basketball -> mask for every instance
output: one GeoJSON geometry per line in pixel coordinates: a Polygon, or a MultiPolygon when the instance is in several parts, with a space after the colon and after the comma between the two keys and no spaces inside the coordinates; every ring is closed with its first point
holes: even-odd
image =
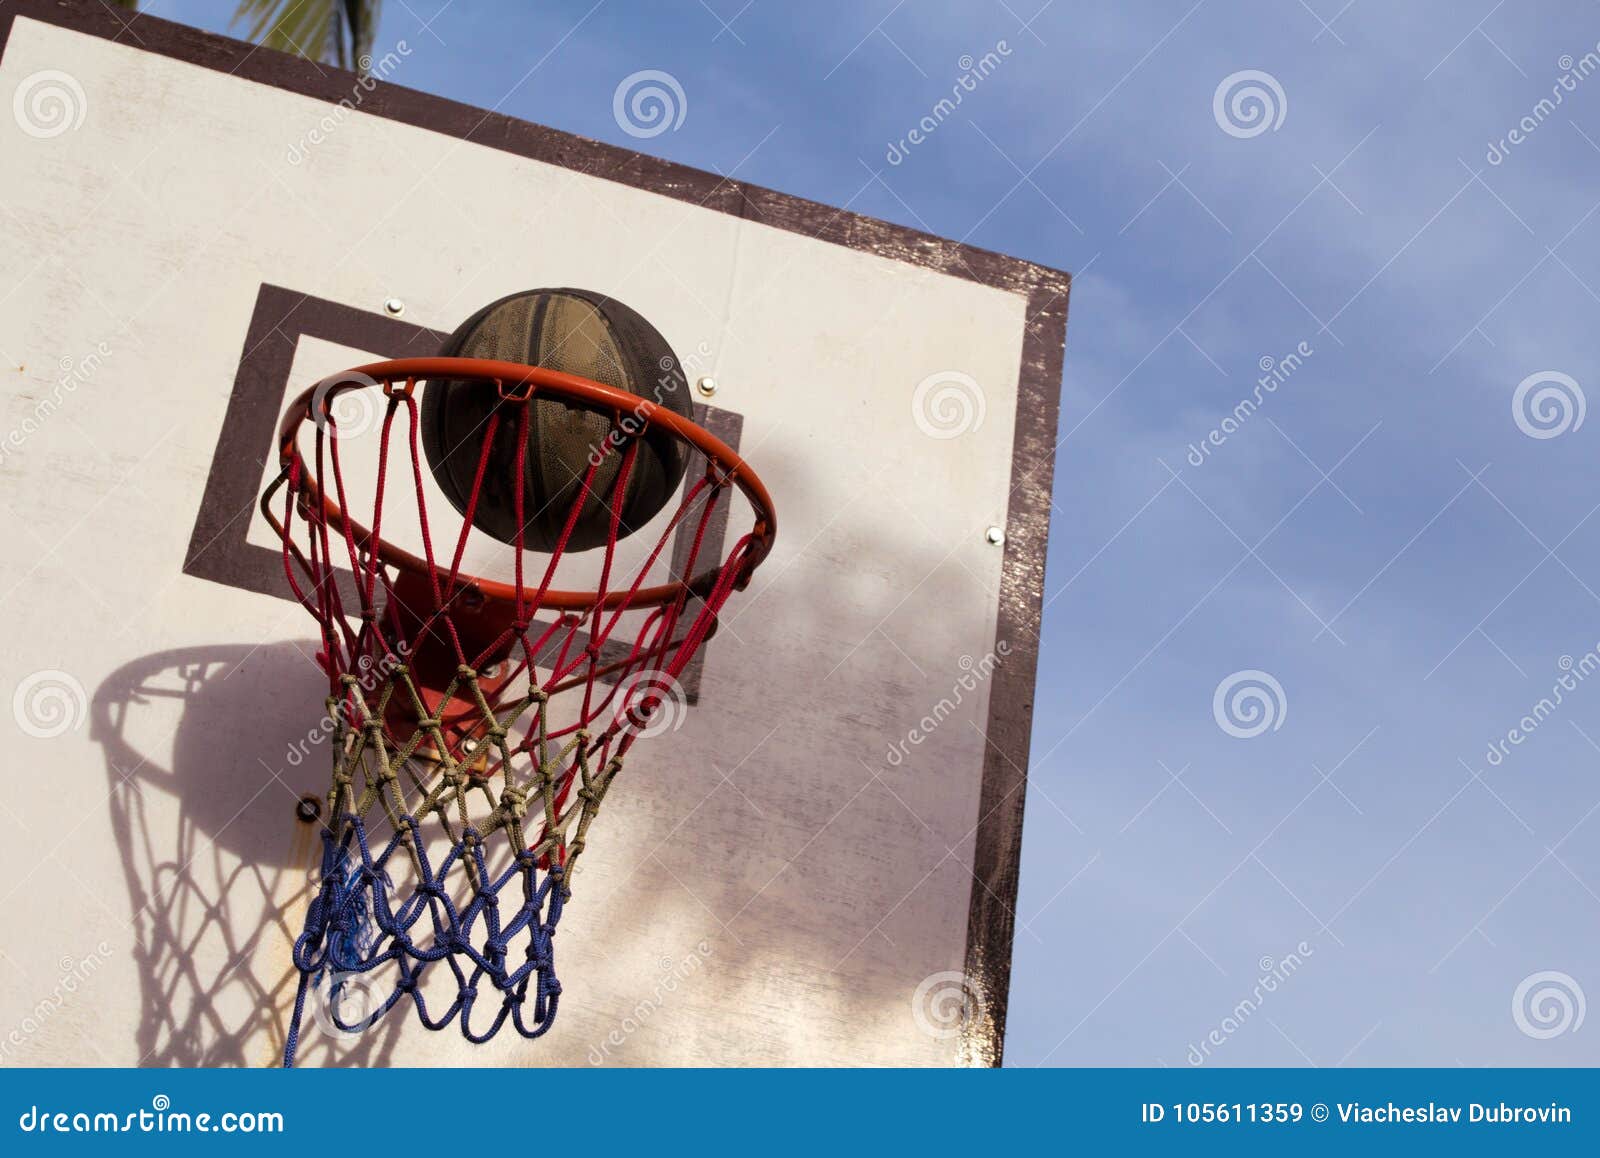
{"type": "MultiPolygon", "coordinates": [[[[616,487],[628,441],[617,439],[614,416],[560,400],[534,398],[526,425],[526,453],[521,480],[517,476],[518,439],[524,436],[518,404],[503,402],[493,386],[478,382],[430,381],[424,386],[421,408],[422,441],[430,470],[453,506],[465,516],[492,415],[499,411],[473,524],[504,543],[517,541],[516,488],[523,486],[523,545],[546,554],[554,550],[580,496],[583,501],[565,548],[572,552],[605,545],[616,508],[619,538],[642,528],[666,503],[683,479],[684,455],[678,440],[665,431],[647,428],[635,433],[639,447],[623,488],[616,487]],[[598,458],[586,497],[583,484],[598,458]]],[[[693,417],[686,378],[667,341],[640,313],[595,291],[562,288],[524,291],[495,301],[467,319],[444,343],[440,355],[516,362],[571,373],[640,396],[686,417],[693,417]]]]}

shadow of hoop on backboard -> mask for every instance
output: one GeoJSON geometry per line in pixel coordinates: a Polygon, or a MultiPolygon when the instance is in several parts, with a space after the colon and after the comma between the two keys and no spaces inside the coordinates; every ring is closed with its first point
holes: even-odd
{"type": "MultiPolygon", "coordinates": [[[[975,734],[959,715],[899,761],[884,756],[982,654],[923,644],[920,668],[903,650],[914,633],[938,633],[943,612],[972,595],[973,577],[960,561],[939,564],[948,549],[888,526],[855,560],[862,573],[887,574],[892,560],[923,559],[928,576],[867,639],[837,623],[826,600],[794,600],[783,638],[834,653],[874,674],[851,708],[849,736],[829,730],[810,697],[792,694],[735,695],[741,672],[780,680],[769,658],[740,654],[747,625],[772,614],[761,585],[816,581],[775,569],[725,623],[709,671],[712,694],[684,718],[693,724],[640,745],[602,818],[580,874],[562,948],[570,995],[550,1035],[532,1047],[510,1035],[464,1051],[457,1026],[435,1037],[419,1029],[414,1010],[397,1008],[361,1035],[330,1036],[308,1015],[298,1065],[472,1064],[553,1065],[725,1064],[731,1051],[758,1065],[838,1064],[846,1026],[897,1065],[957,1064],[967,1057],[943,1027],[920,1025],[914,1003],[924,979],[960,975],[970,946],[963,920],[974,867],[966,841],[985,817],[945,805],[946,795],[969,801],[971,763],[944,751],[975,734]],[[829,779],[788,773],[831,760],[840,766],[829,779]],[[682,984],[673,970],[691,955],[705,966],[682,984]]],[[[304,642],[197,646],[154,653],[116,669],[94,693],[92,736],[102,747],[110,789],[108,806],[134,919],[139,1019],[133,1060],[146,1065],[276,1065],[298,979],[290,958],[320,854],[319,825],[295,819],[301,796],[325,797],[330,763],[321,723],[327,686],[304,642]]]]}
{"type": "MultiPolygon", "coordinates": [[[[110,786],[108,806],[129,894],[139,986],[138,1064],[156,1066],[257,1066],[277,1064],[297,980],[289,952],[307,903],[309,872],[320,853],[317,825],[294,817],[299,798],[326,792],[327,758],[315,726],[322,682],[310,657],[314,644],[197,646],[156,653],[121,667],[96,689],[92,733],[103,749],[110,786]]],[[[339,1039],[312,1030],[300,1054],[309,1065],[384,1065],[400,1028],[400,1018],[365,1034],[339,1039]]]]}

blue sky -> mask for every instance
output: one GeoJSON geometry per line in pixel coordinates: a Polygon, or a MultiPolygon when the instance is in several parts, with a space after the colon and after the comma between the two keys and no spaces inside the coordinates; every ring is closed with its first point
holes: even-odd
{"type": "MultiPolygon", "coordinates": [[[[1577,678],[1600,643],[1600,419],[1578,423],[1576,404],[1600,382],[1600,77],[1578,75],[1600,38],[1600,8],[1588,3],[1084,3],[1073,0],[952,3],[453,3],[389,0],[377,44],[411,43],[404,84],[1074,271],[1007,1059],[1010,1064],[1193,1064],[1192,1050],[1214,1033],[1205,1064],[1597,1064],[1600,1034],[1579,1032],[1577,1009],[1600,988],[1600,681],[1577,678]],[[642,143],[622,134],[611,113],[617,79],[647,67],[680,77],[690,102],[682,127],[642,143]],[[1004,42],[1009,54],[948,122],[895,166],[884,155],[977,58],[1004,42]],[[1217,690],[1243,672],[1267,672],[1272,723],[1263,731],[1213,708],[1217,690]],[[1256,392],[1263,370],[1300,349],[1299,363],[1195,466],[1188,451],[1256,392]],[[1251,69],[1273,108],[1270,127],[1214,106],[1224,80],[1251,69]],[[1570,662],[1572,689],[1495,765],[1486,752],[1547,696],[1570,662]],[[1293,953],[1301,964],[1263,997],[1257,986],[1293,953]],[[1531,126],[1492,163],[1488,153],[1527,117],[1531,126]]],[[[226,32],[225,4],[172,0],[146,10],[226,32]]]]}

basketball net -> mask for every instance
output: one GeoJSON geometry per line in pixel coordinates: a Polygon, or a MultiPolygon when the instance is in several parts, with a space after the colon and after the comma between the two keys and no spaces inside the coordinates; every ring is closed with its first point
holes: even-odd
{"type": "MultiPolygon", "coordinates": [[[[280,539],[288,584],[318,625],[333,733],[320,879],[292,954],[300,976],[283,1062],[292,1066],[309,1001],[322,1028],[357,1034],[408,1000],[429,1030],[456,1024],[468,1040],[485,1042],[509,1023],[523,1038],[538,1038],[553,1024],[561,994],[552,942],[595,816],[634,742],[683,706],[677,679],[715,627],[717,614],[771,545],[772,517],[764,490],[734,453],[690,422],[591,382],[582,393],[562,376],[520,367],[530,379],[508,390],[505,364],[448,360],[451,379],[494,383],[503,398],[487,424],[460,532],[439,556],[429,526],[415,384],[445,359],[364,366],[330,389],[309,390],[291,410],[280,437],[281,474],[261,502],[280,539]],[[547,396],[611,413],[612,428],[573,490],[563,532],[536,578],[528,574],[521,531],[510,544],[510,589],[462,572],[486,473],[498,469],[524,480],[531,409],[547,396]],[[690,466],[674,509],[645,532],[654,540],[641,565],[625,568],[618,559],[621,500],[640,448],[641,422],[684,430],[690,466]],[[380,384],[385,394],[372,509],[365,527],[348,511],[335,394],[380,384]],[[594,494],[610,518],[596,589],[581,596],[552,587],[567,543],[594,494]],[[720,560],[703,558],[714,513],[728,510],[735,485],[753,498],[754,522],[720,560]],[[384,541],[385,493],[396,485],[414,490],[420,557],[384,541]],[[515,464],[491,462],[495,428],[517,423],[515,464]],[[607,487],[595,484],[608,455],[622,456],[607,487]],[[674,565],[669,547],[683,532],[689,546],[674,565]],[[306,420],[315,424],[308,458],[299,445],[306,420]]],[[[527,526],[525,486],[514,488],[516,524],[527,526]]]]}

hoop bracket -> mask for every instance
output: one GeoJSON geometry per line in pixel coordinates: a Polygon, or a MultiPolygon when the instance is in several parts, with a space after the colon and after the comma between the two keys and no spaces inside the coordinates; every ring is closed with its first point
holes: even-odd
{"type": "Polygon", "coordinates": [[[534,381],[530,378],[516,383],[513,388],[508,388],[507,382],[502,379],[496,379],[495,383],[500,399],[507,402],[518,403],[525,403],[533,398],[536,388],[534,381]]]}

